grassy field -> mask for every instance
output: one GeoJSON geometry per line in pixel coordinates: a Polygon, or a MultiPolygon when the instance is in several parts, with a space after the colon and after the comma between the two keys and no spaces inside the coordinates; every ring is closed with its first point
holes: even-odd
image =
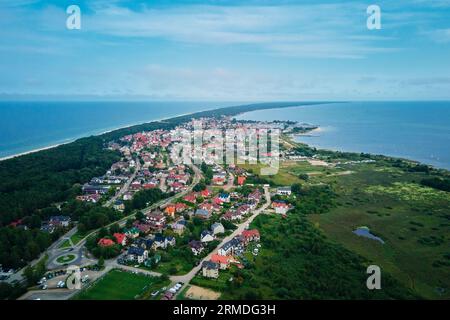
{"type": "Polygon", "coordinates": [[[151,298],[151,292],[159,290],[164,286],[168,285],[170,281],[168,280],[163,281],[158,278],[140,274],[136,274],[115,269],[109,272],[103,277],[89,287],[80,292],[74,299],[81,300],[129,300],[147,298],[151,298]]]}
{"type": "Polygon", "coordinates": [[[395,168],[373,165],[352,165],[353,174],[345,176],[322,177],[323,182],[332,183],[338,195],[339,206],[324,214],[309,216],[310,220],[322,229],[328,237],[349,249],[373,261],[408,287],[413,289],[425,298],[450,298],[450,274],[449,261],[450,247],[448,211],[450,213],[450,197],[448,193],[420,186],[417,182],[423,178],[423,174],[419,173],[402,172],[395,168]],[[359,226],[368,226],[372,232],[386,241],[384,245],[375,241],[357,236],[351,232],[359,226]]]}

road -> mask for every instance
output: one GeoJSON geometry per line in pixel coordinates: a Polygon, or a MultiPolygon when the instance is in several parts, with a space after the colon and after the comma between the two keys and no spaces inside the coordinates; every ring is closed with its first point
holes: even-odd
{"type": "Polygon", "coordinates": [[[134,172],[127,181],[121,188],[118,193],[109,200],[104,204],[105,207],[109,207],[113,204],[114,204],[116,200],[126,192],[128,191],[131,184],[134,180],[137,174],[140,169],[141,165],[139,159],[135,159],[136,167],[134,172]]]}
{"type": "Polygon", "coordinates": [[[269,207],[271,202],[269,187],[264,188],[265,193],[266,203],[260,208],[254,211],[254,213],[245,221],[238,225],[237,229],[233,231],[233,233],[223,239],[219,245],[210,253],[206,257],[201,260],[201,262],[188,273],[184,275],[178,276],[171,276],[170,279],[172,281],[172,285],[178,282],[182,282],[184,283],[181,289],[177,293],[176,295],[181,292],[189,283],[196,274],[201,270],[203,262],[210,260],[212,255],[216,254],[221,246],[222,246],[227,242],[231,240],[236,236],[242,233],[246,228],[258,215],[269,207]]]}
{"type": "MultiPolygon", "coordinates": [[[[34,266],[43,258],[48,255],[49,264],[60,255],[68,250],[68,248],[60,249],[61,244],[77,232],[77,227],[74,227],[63,236],[52,244],[48,249],[41,253],[39,257],[27,265],[34,266]]],[[[202,177],[201,171],[195,165],[191,165],[194,172],[194,176],[192,184],[185,190],[169,198],[164,199],[142,210],[142,212],[147,213],[158,207],[171,202],[177,198],[191,192],[194,186],[199,183],[202,177]]],[[[75,246],[71,247],[82,256],[82,248],[85,244],[87,239],[92,235],[98,232],[102,228],[99,228],[91,232],[82,239],[75,246]]],[[[11,283],[24,280],[23,273],[27,266],[26,266],[13,274],[5,281],[11,283]]],[[[124,225],[128,219],[134,217],[136,212],[117,221],[111,223],[105,226],[107,228],[116,223],[124,225]]],[[[128,188],[137,173],[137,169],[131,178],[127,182],[128,188]]],[[[126,192],[125,188],[121,188],[120,192],[126,192]]],[[[140,168],[140,164],[136,161],[138,167],[140,168]]]]}

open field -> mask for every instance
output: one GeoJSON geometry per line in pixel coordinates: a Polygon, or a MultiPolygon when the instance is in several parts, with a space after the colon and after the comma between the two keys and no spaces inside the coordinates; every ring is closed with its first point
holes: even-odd
{"type": "Polygon", "coordinates": [[[183,292],[184,299],[185,298],[195,300],[215,300],[219,299],[220,295],[220,293],[215,291],[197,286],[189,286],[185,292],[183,292]]]}
{"type": "Polygon", "coordinates": [[[109,272],[103,277],[94,283],[89,287],[83,290],[73,298],[79,300],[130,300],[144,298],[149,298],[150,293],[156,290],[160,290],[164,286],[168,284],[170,280],[161,281],[161,279],[141,274],[136,274],[115,269],[109,272]]]}
{"type": "Polygon", "coordinates": [[[339,206],[324,214],[308,216],[310,220],[323,230],[328,237],[374,262],[404,284],[426,298],[450,298],[450,259],[450,240],[449,236],[450,224],[448,217],[450,210],[450,197],[448,193],[421,186],[415,183],[423,178],[423,174],[419,173],[402,172],[395,168],[372,165],[359,165],[352,168],[357,171],[352,175],[326,178],[325,182],[332,183],[337,194],[339,206]],[[368,226],[373,233],[385,240],[384,244],[357,236],[351,232],[359,226],[368,226]]]}

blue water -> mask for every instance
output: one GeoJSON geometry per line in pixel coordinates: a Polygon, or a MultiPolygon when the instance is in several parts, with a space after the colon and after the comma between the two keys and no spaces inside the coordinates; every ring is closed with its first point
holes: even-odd
{"type": "Polygon", "coordinates": [[[232,105],[236,103],[198,102],[0,102],[0,158],[69,141],[82,137],[97,134],[121,127],[203,110],[232,105]]]}
{"type": "Polygon", "coordinates": [[[377,241],[383,244],[384,244],[384,242],[381,238],[376,236],[372,234],[368,228],[360,227],[353,231],[353,233],[359,236],[360,236],[377,241]]]}
{"type": "Polygon", "coordinates": [[[258,120],[293,120],[318,125],[322,130],[309,137],[300,135],[297,140],[319,148],[334,150],[380,154],[405,158],[415,160],[441,168],[450,169],[450,102],[352,102],[348,103],[330,104],[255,111],[238,116],[237,119],[258,120]]]}

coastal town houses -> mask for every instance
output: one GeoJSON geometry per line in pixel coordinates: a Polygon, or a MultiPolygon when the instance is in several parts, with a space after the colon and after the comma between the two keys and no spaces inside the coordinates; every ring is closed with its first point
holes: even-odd
{"type": "Polygon", "coordinates": [[[200,236],[201,242],[205,243],[210,242],[214,240],[214,236],[212,232],[207,230],[202,231],[202,232],[200,236]]]}
{"type": "Polygon", "coordinates": [[[292,192],[291,189],[291,187],[278,187],[277,190],[276,194],[278,195],[285,196],[290,196],[292,192]]]}
{"type": "Polygon", "coordinates": [[[69,216],[65,216],[59,215],[57,216],[51,216],[49,219],[48,224],[51,225],[56,228],[61,227],[66,228],[64,227],[69,227],[69,226],[71,222],[71,218],[69,216]]]}
{"type": "Polygon", "coordinates": [[[223,234],[225,231],[224,227],[221,223],[217,222],[211,225],[211,231],[214,236],[218,234],[223,234]]]}
{"type": "Polygon", "coordinates": [[[210,261],[218,264],[220,269],[224,270],[229,268],[231,259],[230,258],[229,256],[225,256],[217,254],[213,254],[215,255],[212,255],[210,261]]]}
{"type": "Polygon", "coordinates": [[[291,209],[291,206],[287,203],[283,201],[273,201],[271,205],[272,207],[275,211],[275,213],[284,215],[285,214],[291,209]]]}
{"type": "Polygon", "coordinates": [[[148,257],[148,251],[142,248],[133,246],[129,248],[127,252],[127,259],[130,261],[136,262],[139,264],[143,263],[148,257]]]}
{"type": "Polygon", "coordinates": [[[211,261],[204,261],[202,264],[202,273],[203,277],[208,278],[212,278],[217,279],[219,276],[219,264],[211,261]]]}
{"type": "Polygon", "coordinates": [[[202,253],[204,249],[204,246],[202,242],[197,240],[192,240],[189,242],[189,246],[193,254],[196,256],[202,253]]]}

